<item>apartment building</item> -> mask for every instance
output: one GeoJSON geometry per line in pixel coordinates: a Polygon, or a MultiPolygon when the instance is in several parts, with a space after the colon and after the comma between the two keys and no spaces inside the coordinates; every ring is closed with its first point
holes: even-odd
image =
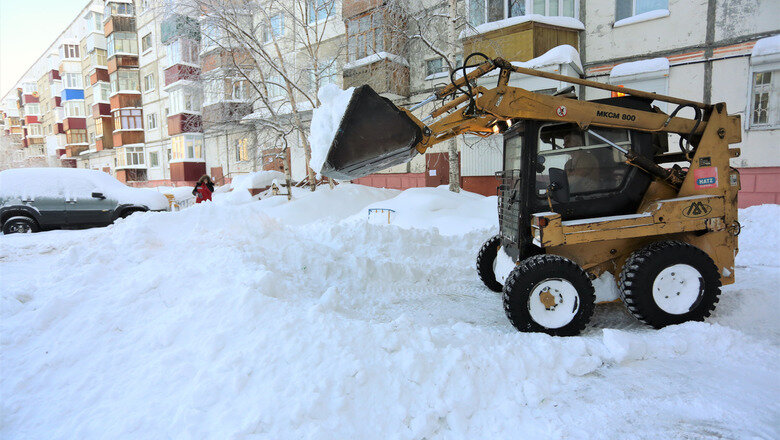
{"type": "MultiPolygon", "coordinates": [[[[294,180],[307,178],[307,159],[302,147],[317,90],[325,81],[348,87],[366,84],[401,105],[416,104],[449,80],[448,60],[458,66],[473,51],[501,57],[547,71],[707,102],[726,101],[730,112],[743,115],[742,157],[733,160],[743,177],[742,205],[780,200],[780,159],[777,130],[780,126],[778,26],[779,3],[744,0],[697,2],[678,0],[460,0],[455,2],[456,28],[448,27],[449,1],[431,0],[416,2],[368,0],[268,0],[253,9],[243,2],[212,2],[211,7],[235,10],[232,20],[250,33],[251,40],[240,42],[219,24],[214,10],[186,8],[189,3],[160,0],[92,0],[4,99],[5,131],[18,137],[28,163],[41,158],[66,158],[61,164],[101,169],[132,185],[188,184],[206,172],[220,181],[254,170],[291,168],[294,180]]],[[[501,137],[481,138],[462,135],[457,141],[462,188],[488,195],[495,194],[502,157],[501,137]]],[[[446,184],[449,178],[448,147],[445,142],[407,163],[356,181],[369,185],[401,188],[446,184]]],[[[513,75],[511,85],[543,93],[553,93],[569,85],[542,78],[513,75]]],[[[577,88],[580,98],[595,99],[607,96],[603,91],[577,88]]],[[[496,79],[488,76],[479,83],[489,85],[496,79]]]]}

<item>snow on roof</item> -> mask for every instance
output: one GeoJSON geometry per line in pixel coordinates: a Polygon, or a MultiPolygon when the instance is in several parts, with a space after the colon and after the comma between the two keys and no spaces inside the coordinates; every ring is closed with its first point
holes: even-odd
{"type": "Polygon", "coordinates": [[[613,24],[613,28],[621,27],[632,24],[669,16],[671,12],[667,9],[657,9],[625,18],[617,21],[613,24]]]}
{"type": "Polygon", "coordinates": [[[382,51],[368,56],[348,63],[344,65],[343,69],[345,70],[360,67],[371,64],[384,59],[387,59],[401,65],[408,67],[409,65],[408,61],[404,58],[398,55],[397,55],[382,51]]]}
{"type": "Polygon", "coordinates": [[[669,69],[669,62],[667,58],[661,57],[662,58],[657,58],[632,62],[619,64],[613,67],[610,73],[610,78],[634,75],[644,73],[668,71],[669,69]]]}
{"type": "Polygon", "coordinates": [[[463,30],[459,35],[459,39],[473,36],[500,29],[514,25],[527,22],[535,22],[578,30],[584,30],[584,26],[582,22],[574,18],[559,16],[545,16],[537,14],[529,14],[523,16],[511,17],[506,19],[490,22],[471,28],[463,30]]]}
{"type": "MultiPolygon", "coordinates": [[[[568,64],[574,67],[580,75],[584,71],[578,51],[570,45],[561,45],[551,49],[540,56],[524,62],[516,61],[510,62],[514,66],[535,69],[539,69],[544,67],[563,64],[568,64]]],[[[498,76],[499,70],[495,69],[484,76],[498,76]]],[[[456,77],[463,76],[459,74],[462,71],[456,71],[456,77]]],[[[470,71],[474,69],[467,69],[470,71]]]]}
{"type": "Polygon", "coordinates": [[[344,90],[333,84],[327,84],[318,90],[318,95],[321,105],[313,110],[309,140],[311,147],[311,155],[310,166],[317,174],[321,171],[339,126],[353,94],[354,87],[344,90]]]}
{"type": "Polygon", "coordinates": [[[766,56],[780,53],[780,34],[760,39],[756,43],[753,48],[751,53],[751,57],[766,56]]]}

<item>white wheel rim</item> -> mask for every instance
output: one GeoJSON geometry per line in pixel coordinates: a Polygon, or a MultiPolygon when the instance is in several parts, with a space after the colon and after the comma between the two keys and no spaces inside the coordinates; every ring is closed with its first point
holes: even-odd
{"type": "Polygon", "coordinates": [[[528,301],[528,310],[531,317],[538,324],[546,328],[553,329],[560,328],[568,324],[573,320],[577,313],[580,305],[579,296],[576,289],[569,281],[562,279],[547,279],[535,285],[531,292],[528,301]]]}
{"type": "Polygon", "coordinates": [[[653,298],[660,309],[667,313],[678,315],[687,313],[697,304],[703,292],[703,280],[699,271],[691,266],[686,264],[676,264],[663,269],[656,277],[652,286],[653,298]]]}

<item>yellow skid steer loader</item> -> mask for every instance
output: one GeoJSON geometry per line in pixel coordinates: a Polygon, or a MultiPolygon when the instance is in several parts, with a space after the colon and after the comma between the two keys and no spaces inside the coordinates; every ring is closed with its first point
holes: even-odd
{"type": "Polygon", "coordinates": [[[708,317],[718,301],[721,285],[734,283],[734,262],[740,225],[737,218],[738,171],[729,166],[729,159],[741,153],[728,145],[741,141],[740,116],[728,115],[724,102],[712,105],[515,66],[505,60],[476,53],[466,58],[459,76],[428,99],[409,109],[400,109],[365,85],[355,90],[328,153],[321,174],[338,179],[354,179],[406,161],[435,144],[464,133],[484,136],[503,134],[504,148],[498,198],[499,234],[484,243],[477,258],[477,273],[488,288],[503,293],[503,306],[511,323],[520,331],[574,336],[584,329],[593,313],[595,298],[592,280],[609,271],[617,280],[623,302],[637,319],[656,328],[708,317]],[[530,75],[621,93],[621,97],[584,101],[563,94],[546,95],[507,85],[511,73],[530,75]],[[495,262],[500,251],[516,263],[503,283],[496,279],[495,262]],[[411,112],[425,103],[452,97],[421,121],[411,112]],[[500,68],[496,87],[476,86],[475,79],[500,68]],[[655,100],[678,105],[669,115],[650,104],[655,100]],[[679,151],[669,152],[667,133],[679,134],[679,151]],[[678,117],[679,110],[691,107],[694,118],[678,117]],[[484,57],[484,62],[468,64],[473,57],[484,57]]]}

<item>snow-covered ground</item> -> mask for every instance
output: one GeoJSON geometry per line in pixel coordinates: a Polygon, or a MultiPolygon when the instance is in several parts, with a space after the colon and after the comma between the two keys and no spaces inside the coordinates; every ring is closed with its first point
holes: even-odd
{"type": "Polygon", "coordinates": [[[500,296],[481,285],[474,268],[475,251],[496,229],[495,199],[452,194],[441,188],[400,192],[343,184],[332,190],[321,186],[316,193],[297,192],[293,203],[280,196],[245,204],[205,203],[175,213],[138,213],[107,228],[0,237],[0,438],[267,439],[332,438],[378,439],[578,438],[706,438],[771,439],[780,437],[780,383],[776,369],[780,359],[778,215],[780,207],[771,205],[743,209],[736,285],[726,286],[714,316],[707,323],[689,323],[657,331],[641,326],[617,304],[598,306],[592,326],[580,337],[561,338],[515,332],[503,314],[500,296]],[[390,225],[366,221],[368,208],[395,209],[390,225]]]}

